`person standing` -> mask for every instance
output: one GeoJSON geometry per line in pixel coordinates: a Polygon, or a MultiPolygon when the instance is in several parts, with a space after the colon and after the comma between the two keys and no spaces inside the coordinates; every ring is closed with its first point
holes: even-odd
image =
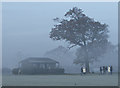
{"type": "Polygon", "coordinates": [[[112,76],[112,74],[113,68],[111,67],[113,66],[110,66],[110,71],[112,76]]]}
{"type": "Polygon", "coordinates": [[[100,67],[100,74],[102,74],[102,67],[100,67]]]}
{"type": "Polygon", "coordinates": [[[86,74],[86,67],[84,67],[83,70],[83,74],[86,74]]]}
{"type": "Polygon", "coordinates": [[[108,71],[108,67],[106,65],[105,70],[106,73],[108,71]]]}
{"type": "Polygon", "coordinates": [[[106,73],[105,69],[105,66],[103,66],[103,71],[104,75],[106,73]]]}
{"type": "Polygon", "coordinates": [[[83,73],[83,67],[81,67],[81,76],[83,73]]]}

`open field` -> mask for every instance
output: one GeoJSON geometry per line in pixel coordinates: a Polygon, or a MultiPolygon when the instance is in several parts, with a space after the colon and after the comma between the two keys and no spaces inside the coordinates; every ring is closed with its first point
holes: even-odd
{"type": "Polygon", "coordinates": [[[9,75],[4,75],[3,78],[2,82],[3,86],[76,86],[74,85],[79,86],[117,86],[118,84],[118,76],[117,74],[109,75],[101,75],[95,74],[97,75],[82,75],[84,76],[78,75],[11,75],[7,76],[9,75]]]}

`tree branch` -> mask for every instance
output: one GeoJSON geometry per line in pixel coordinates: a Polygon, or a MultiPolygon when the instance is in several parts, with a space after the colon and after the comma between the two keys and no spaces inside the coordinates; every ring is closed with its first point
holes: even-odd
{"type": "Polygon", "coordinates": [[[75,45],[69,46],[66,48],[70,49],[75,46],[77,46],[76,43],[75,45]]]}

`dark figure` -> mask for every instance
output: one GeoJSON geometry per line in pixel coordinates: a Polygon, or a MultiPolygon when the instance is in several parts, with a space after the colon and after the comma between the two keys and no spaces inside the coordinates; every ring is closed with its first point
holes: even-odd
{"type": "Polygon", "coordinates": [[[113,68],[111,67],[113,66],[110,66],[110,71],[112,76],[112,74],[113,68]]]}
{"type": "Polygon", "coordinates": [[[106,71],[105,66],[103,66],[103,72],[105,75],[106,71]]]}
{"type": "Polygon", "coordinates": [[[106,65],[105,69],[107,73],[108,70],[108,67],[106,65]]]}
{"type": "Polygon", "coordinates": [[[83,74],[83,67],[81,67],[81,74],[83,74]]]}
{"type": "Polygon", "coordinates": [[[100,74],[102,74],[102,67],[100,67],[100,74]]]}

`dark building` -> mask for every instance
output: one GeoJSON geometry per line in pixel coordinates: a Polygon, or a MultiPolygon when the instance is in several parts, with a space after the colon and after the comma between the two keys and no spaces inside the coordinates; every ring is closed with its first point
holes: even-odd
{"type": "Polygon", "coordinates": [[[19,67],[15,69],[13,69],[13,74],[63,74],[64,73],[64,69],[60,68],[59,64],[60,63],[56,61],[49,58],[38,58],[34,57],[32,58],[28,58],[19,62],[19,67]]]}

